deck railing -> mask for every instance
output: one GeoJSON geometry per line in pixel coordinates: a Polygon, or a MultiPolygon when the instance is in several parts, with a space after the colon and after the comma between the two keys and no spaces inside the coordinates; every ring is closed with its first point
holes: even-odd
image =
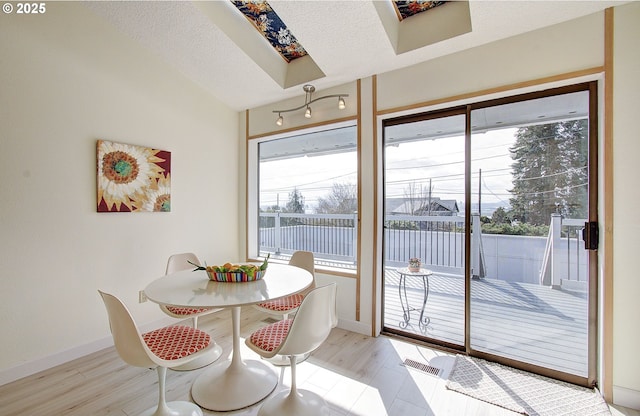
{"type": "Polygon", "coordinates": [[[260,213],[260,251],[277,254],[290,254],[297,250],[305,250],[314,252],[317,258],[327,260],[342,262],[349,264],[355,264],[356,259],[357,235],[357,214],[315,214],[277,213],[260,213]]]}
{"type": "Polygon", "coordinates": [[[586,219],[566,219],[557,214],[552,214],[539,279],[539,284],[554,287],[566,287],[580,289],[585,289],[588,280],[587,265],[587,253],[580,238],[585,225],[586,219]]]}
{"type": "MultiPolygon", "coordinates": [[[[264,253],[282,254],[287,255],[296,250],[306,250],[313,251],[319,261],[325,260],[342,262],[346,265],[352,265],[356,263],[357,231],[357,214],[315,214],[277,213],[260,213],[260,251],[264,253]]],[[[388,215],[385,221],[385,264],[392,266],[406,265],[409,257],[420,257],[425,265],[446,270],[453,273],[460,273],[464,263],[464,217],[456,216],[422,216],[388,215]]]]}
{"type": "MultiPolygon", "coordinates": [[[[482,234],[479,215],[472,215],[471,246],[470,260],[472,277],[477,278],[489,278],[517,282],[533,283],[558,287],[560,283],[574,282],[575,289],[583,290],[586,279],[586,255],[579,240],[579,233],[584,224],[584,220],[565,219],[550,225],[550,238],[527,236],[492,234],[482,234]]],[[[356,263],[357,231],[358,223],[357,214],[260,213],[260,252],[286,257],[297,250],[314,251],[318,263],[339,267],[353,268],[356,263]]],[[[410,257],[419,257],[425,266],[439,272],[464,275],[465,242],[464,216],[427,216],[387,215],[384,224],[384,260],[386,266],[399,267],[406,265],[410,257]]]]}
{"type": "Polygon", "coordinates": [[[458,216],[421,216],[399,215],[387,215],[384,221],[384,244],[385,264],[391,266],[405,266],[409,258],[414,257],[420,258],[426,267],[448,269],[454,273],[460,273],[464,265],[464,217],[458,216]]]}

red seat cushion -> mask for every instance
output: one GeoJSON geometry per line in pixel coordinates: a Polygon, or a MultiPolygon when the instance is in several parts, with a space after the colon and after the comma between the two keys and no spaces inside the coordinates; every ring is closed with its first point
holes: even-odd
{"type": "Polygon", "coordinates": [[[269,325],[254,332],[250,337],[250,342],[262,350],[270,352],[274,350],[283,342],[287,335],[293,321],[292,319],[285,319],[269,325]]]}
{"type": "Polygon", "coordinates": [[[178,315],[182,315],[186,316],[200,313],[208,311],[214,308],[197,308],[179,307],[167,305],[166,309],[172,313],[178,315]]]}
{"type": "Polygon", "coordinates": [[[211,342],[211,338],[209,334],[200,330],[187,326],[182,326],[178,325],[161,328],[141,335],[144,341],[152,352],[161,359],[168,360],[173,360],[186,357],[207,347],[211,342]]]}
{"type": "Polygon", "coordinates": [[[300,306],[305,295],[299,294],[295,294],[290,296],[263,303],[258,304],[258,306],[267,309],[274,311],[281,312],[285,312],[296,309],[300,306]]]}

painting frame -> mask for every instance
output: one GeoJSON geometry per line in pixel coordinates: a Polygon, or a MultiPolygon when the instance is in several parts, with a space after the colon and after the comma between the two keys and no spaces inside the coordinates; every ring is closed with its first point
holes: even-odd
{"type": "Polygon", "coordinates": [[[97,167],[97,212],[171,212],[171,152],[147,147],[98,139],[96,145],[97,167]]]}

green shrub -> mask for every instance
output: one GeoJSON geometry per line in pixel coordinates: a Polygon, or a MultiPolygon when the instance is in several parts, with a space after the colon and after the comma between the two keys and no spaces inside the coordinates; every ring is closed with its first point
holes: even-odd
{"type": "Polygon", "coordinates": [[[499,234],[510,235],[533,236],[548,236],[549,225],[535,225],[524,223],[514,225],[506,223],[495,224],[494,222],[489,224],[482,224],[482,232],[486,234],[499,234]]]}

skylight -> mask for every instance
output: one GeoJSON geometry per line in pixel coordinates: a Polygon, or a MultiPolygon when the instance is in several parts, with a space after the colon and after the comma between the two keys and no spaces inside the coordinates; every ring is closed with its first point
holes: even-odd
{"type": "Polygon", "coordinates": [[[266,0],[242,0],[238,1],[230,0],[234,5],[253,25],[285,60],[287,62],[307,55],[307,52],[297,40],[277,14],[271,7],[266,0]]]}
{"type": "Polygon", "coordinates": [[[437,1],[415,0],[391,0],[398,15],[399,20],[403,20],[407,18],[415,15],[422,12],[430,10],[434,8],[443,5],[448,1],[437,1]]]}

